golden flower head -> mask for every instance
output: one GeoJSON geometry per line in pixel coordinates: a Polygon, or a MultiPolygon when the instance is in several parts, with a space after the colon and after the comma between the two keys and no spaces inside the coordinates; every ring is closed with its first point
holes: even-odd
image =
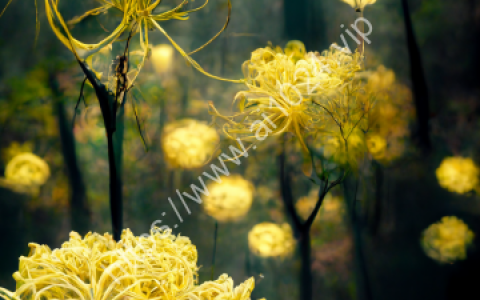
{"type": "Polygon", "coordinates": [[[359,53],[348,53],[335,45],[321,54],[312,52],[304,53],[302,45],[299,41],[291,41],[284,52],[270,47],[256,49],[251,55],[250,60],[245,61],[242,68],[245,78],[246,90],[238,92],[234,100],[238,105],[239,112],[232,116],[223,116],[210,104],[214,116],[226,121],[224,128],[225,133],[232,139],[240,138],[247,140],[263,140],[268,136],[278,135],[287,132],[294,133],[299,139],[303,149],[307,150],[303,137],[307,131],[319,128],[326,113],[320,107],[312,102],[312,98],[330,94],[343,85],[353,80],[355,73],[361,69],[361,57],[359,53]]]}
{"type": "Polygon", "coordinates": [[[211,216],[220,222],[233,221],[237,220],[246,215],[252,205],[254,188],[252,184],[238,175],[233,175],[229,176],[220,176],[218,181],[211,182],[207,187],[209,194],[202,197],[204,208],[207,214],[211,216]]]}
{"type": "Polygon", "coordinates": [[[444,216],[440,222],[432,224],[423,232],[422,239],[422,246],[427,255],[433,259],[442,263],[451,263],[457,260],[462,260],[466,258],[468,246],[473,242],[474,234],[463,221],[454,216],[444,216]]]}
{"type": "Polygon", "coordinates": [[[201,167],[209,160],[214,153],[219,140],[219,136],[215,129],[201,122],[191,119],[185,119],[167,125],[164,129],[162,140],[162,147],[166,160],[172,167],[189,169],[201,167]]]}
{"type": "Polygon", "coordinates": [[[344,2],[348,4],[357,11],[363,11],[364,7],[367,5],[373,4],[377,1],[375,0],[341,0],[344,2]]]}
{"type": "MultiPolygon", "coordinates": [[[[2,289],[0,291],[15,299],[80,299],[87,300],[102,299],[106,300],[125,299],[200,299],[248,300],[254,284],[253,277],[234,289],[232,280],[226,275],[222,275],[219,280],[212,282],[208,281],[197,286],[197,249],[187,237],[171,235],[170,231],[163,231],[157,228],[153,228],[150,235],[137,237],[128,229],[124,230],[120,242],[115,242],[109,234],[100,235],[96,233],[89,233],[83,238],[75,232],[71,232],[69,241],[62,244],[61,248],[52,250],[47,246],[30,243],[30,254],[26,257],[21,256],[19,269],[13,276],[17,283],[16,291],[12,293],[2,289]],[[213,297],[222,293],[222,298],[213,297]]],[[[0,293],[0,298],[10,299],[0,293]]]]}
{"type": "Polygon", "coordinates": [[[255,225],[248,234],[248,241],[251,251],[260,256],[267,257],[285,257],[293,253],[295,244],[291,228],[287,223],[280,225],[272,223],[265,222],[255,225]]]}
{"type": "Polygon", "coordinates": [[[20,153],[10,160],[7,165],[5,171],[5,179],[0,180],[0,184],[19,192],[32,193],[37,193],[38,188],[46,182],[50,176],[50,170],[48,164],[41,158],[31,153],[20,153]]]}
{"type": "Polygon", "coordinates": [[[253,277],[247,280],[243,283],[236,287],[234,287],[232,278],[226,274],[222,274],[217,280],[213,281],[209,281],[202,284],[196,287],[191,291],[178,299],[182,300],[199,299],[212,300],[250,300],[250,295],[254,288],[255,282],[253,277]]]}
{"type": "Polygon", "coordinates": [[[479,169],[475,164],[472,159],[461,157],[447,157],[442,161],[440,165],[436,170],[436,175],[439,182],[440,186],[452,192],[463,194],[473,190],[478,184],[479,169]]]}

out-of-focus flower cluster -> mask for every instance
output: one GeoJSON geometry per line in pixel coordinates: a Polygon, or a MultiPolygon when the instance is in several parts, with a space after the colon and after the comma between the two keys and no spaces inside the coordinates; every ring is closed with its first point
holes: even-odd
{"type": "Polygon", "coordinates": [[[293,253],[295,244],[291,227],[286,223],[281,225],[265,222],[255,225],[248,234],[248,239],[249,247],[253,253],[259,256],[268,257],[285,257],[293,253]]]}
{"type": "Polygon", "coordinates": [[[398,158],[403,154],[405,147],[405,139],[409,133],[409,122],[413,116],[413,107],[411,91],[407,86],[396,81],[395,75],[393,71],[381,65],[376,70],[368,74],[368,81],[364,88],[365,92],[364,97],[374,97],[375,101],[369,116],[369,131],[366,138],[366,144],[369,152],[376,161],[386,163],[398,158]]]}
{"type": "Polygon", "coordinates": [[[50,169],[47,163],[41,158],[31,153],[20,153],[12,158],[7,164],[5,171],[5,177],[0,179],[0,185],[11,189],[17,192],[31,194],[35,195],[39,192],[39,188],[47,181],[50,176],[50,169]]]}
{"type": "Polygon", "coordinates": [[[479,174],[479,169],[471,158],[459,157],[447,157],[442,161],[440,165],[436,170],[436,175],[440,186],[452,192],[463,194],[473,190],[477,187],[479,182],[478,178],[479,174]]]}
{"type": "Polygon", "coordinates": [[[162,139],[162,147],[165,159],[172,167],[189,169],[201,167],[212,157],[219,141],[219,136],[215,129],[201,122],[191,119],[185,119],[167,125],[164,129],[162,139]]]}
{"type": "Polygon", "coordinates": [[[211,182],[207,187],[209,194],[202,197],[205,212],[217,220],[222,222],[235,221],[246,215],[252,205],[254,188],[251,182],[244,179],[238,175],[232,175],[230,176],[220,176],[218,181],[211,182]]]}
{"type": "MultiPolygon", "coordinates": [[[[30,254],[26,257],[20,257],[20,268],[13,276],[17,283],[17,287],[14,293],[1,289],[7,296],[22,299],[83,299],[87,300],[102,299],[106,300],[123,299],[188,299],[249,300],[254,286],[253,277],[234,289],[232,279],[225,274],[215,281],[208,281],[198,286],[197,271],[197,249],[187,237],[171,235],[169,231],[162,231],[156,228],[151,230],[151,235],[138,237],[134,236],[130,230],[124,230],[120,242],[115,242],[110,234],[89,233],[83,238],[75,232],[71,232],[69,241],[65,242],[61,248],[52,250],[47,246],[30,243],[30,254]]],[[[0,298],[9,299],[1,293],[0,298]]]]}
{"type": "Polygon", "coordinates": [[[451,263],[457,260],[466,259],[468,246],[473,242],[474,234],[463,221],[453,216],[444,216],[440,222],[430,225],[423,233],[421,243],[426,254],[433,259],[442,263],[451,263]]]}
{"type": "Polygon", "coordinates": [[[224,132],[232,139],[241,138],[247,140],[262,140],[268,135],[276,135],[286,132],[294,133],[298,138],[304,150],[308,150],[304,140],[305,134],[319,131],[324,128],[325,119],[332,118],[323,107],[323,101],[315,101],[316,99],[331,95],[352,81],[355,75],[361,68],[362,58],[358,52],[353,54],[338,49],[334,46],[320,54],[316,52],[306,52],[303,44],[298,41],[291,41],[284,50],[278,47],[259,48],[252,53],[250,60],[245,61],[242,67],[245,79],[247,90],[238,92],[234,100],[237,104],[239,112],[231,116],[225,116],[221,114],[211,105],[213,115],[225,121],[224,132]]]}

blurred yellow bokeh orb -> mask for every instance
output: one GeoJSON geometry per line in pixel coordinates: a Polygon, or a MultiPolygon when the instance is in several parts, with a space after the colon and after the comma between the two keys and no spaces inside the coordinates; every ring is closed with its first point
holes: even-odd
{"type": "Polygon", "coordinates": [[[155,72],[160,75],[170,72],[173,66],[174,49],[171,45],[167,44],[161,44],[154,47],[153,46],[151,59],[155,72]]]}
{"type": "Polygon", "coordinates": [[[50,170],[48,164],[41,158],[31,153],[21,153],[9,161],[6,167],[5,174],[5,178],[9,181],[24,185],[38,186],[42,185],[46,182],[50,175],[50,170]]]}
{"type": "Polygon", "coordinates": [[[447,157],[442,161],[440,165],[436,170],[436,175],[439,182],[440,186],[452,192],[463,194],[475,189],[479,182],[478,183],[479,170],[472,159],[461,157],[447,157]]]}
{"type": "Polygon", "coordinates": [[[444,216],[440,222],[432,224],[423,232],[422,239],[422,246],[426,254],[433,259],[441,263],[451,263],[457,260],[466,259],[468,246],[473,242],[474,234],[463,221],[454,216],[444,216]]]}
{"type": "Polygon", "coordinates": [[[246,215],[252,205],[254,188],[252,184],[239,175],[233,175],[229,176],[219,176],[219,182],[213,181],[207,186],[209,195],[203,197],[203,206],[206,213],[220,222],[235,221],[246,215]]]}
{"type": "Polygon", "coordinates": [[[210,127],[206,124],[192,119],[185,119],[167,125],[164,129],[162,140],[162,147],[166,161],[174,168],[179,168],[190,169],[202,167],[210,158],[214,153],[219,140],[219,136],[216,130],[210,127]]]}
{"type": "Polygon", "coordinates": [[[384,158],[387,147],[387,143],[386,139],[381,136],[377,134],[372,134],[367,137],[366,142],[367,148],[369,153],[371,154],[373,158],[378,160],[384,158]]]}
{"type": "Polygon", "coordinates": [[[253,253],[259,256],[266,257],[285,257],[293,253],[295,244],[291,227],[287,223],[281,225],[265,222],[255,225],[248,234],[248,239],[249,247],[253,253]]]}

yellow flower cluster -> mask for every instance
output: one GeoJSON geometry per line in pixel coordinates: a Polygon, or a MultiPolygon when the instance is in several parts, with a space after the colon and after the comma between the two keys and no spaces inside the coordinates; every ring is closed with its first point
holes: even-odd
{"type": "Polygon", "coordinates": [[[368,151],[374,159],[385,164],[401,156],[404,151],[404,141],[409,133],[409,122],[413,115],[413,108],[412,97],[410,89],[404,85],[396,81],[395,75],[393,71],[381,65],[374,71],[369,73],[367,83],[364,88],[366,92],[362,97],[375,97],[375,104],[369,114],[369,121],[370,129],[366,138],[368,151]]]}
{"type": "Polygon", "coordinates": [[[31,153],[20,153],[11,159],[8,163],[5,170],[5,177],[0,179],[0,184],[17,192],[24,193],[30,193],[34,194],[39,191],[39,187],[45,183],[50,176],[50,170],[48,164],[41,158],[31,153]]]}
{"type": "Polygon", "coordinates": [[[109,234],[100,235],[96,233],[89,233],[83,238],[75,232],[71,232],[69,241],[65,242],[60,249],[50,250],[48,246],[29,243],[30,253],[28,257],[20,257],[20,270],[12,275],[18,284],[14,293],[1,289],[0,298],[7,300],[9,296],[14,299],[60,299],[69,300],[77,299],[88,300],[101,299],[105,300],[128,299],[151,299],[161,300],[174,299],[249,300],[254,286],[253,277],[234,289],[232,279],[224,274],[217,280],[197,285],[197,249],[187,237],[171,235],[169,231],[163,231],[153,228],[150,235],[137,237],[129,230],[124,230],[120,242],[115,242],[109,234]]]}
{"type": "Polygon", "coordinates": [[[476,188],[479,182],[478,178],[479,174],[479,169],[471,158],[457,157],[447,157],[442,161],[440,165],[436,170],[436,175],[439,182],[440,186],[452,192],[463,194],[473,190],[476,188]]]}
{"type": "Polygon", "coordinates": [[[239,138],[247,140],[263,140],[268,135],[278,135],[285,132],[294,133],[298,138],[304,150],[307,150],[304,140],[305,133],[319,130],[325,118],[330,117],[325,110],[314,102],[315,98],[330,95],[343,86],[353,80],[354,74],[361,69],[362,58],[359,53],[350,54],[344,49],[340,50],[334,45],[328,50],[320,54],[316,52],[306,52],[302,42],[291,40],[284,51],[278,47],[259,48],[252,53],[250,60],[245,61],[242,68],[244,74],[247,90],[241,91],[235,96],[234,102],[238,103],[238,113],[231,116],[225,116],[219,113],[211,103],[212,115],[225,121],[224,130],[227,135],[233,139],[239,138]]]}
{"type": "MultiPolygon", "coordinates": [[[[343,205],[341,197],[333,196],[330,191],[325,197],[321,205],[319,212],[316,217],[315,221],[321,220],[322,221],[340,221],[342,216],[343,210],[343,205]]],[[[318,200],[318,189],[312,189],[308,195],[300,198],[295,205],[297,211],[300,216],[305,220],[309,217],[313,210],[318,200]]]]}
{"type": "Polygon", "coordinates": [[[211,182],[207,187],[209,194],[202,197],[204,210],[209,215],[221,222],[235,221],[246,215],[252,205],[254,188],[252,183],[244,179],[238,175],[233,175],[229,176],[219,176],[219,182],[211,182]]]}
{"type": "Polygon", "coordinates": [[[264,222],[254,226],[248,234],[248,241],[251,251],[257,255],[265,257],[285,257],[293,253],[295,244],[291,227],[287,223],[280,225],[272,223],[264,222]]]}
{"type": "Polygon", "coordinates": [[[190,169],[202,167],[213,155],[219,141],[219,136],[215,129],[201,122],[191,119],[184,119],[167,125],[164,129],[162,140],[162,148],[164,153],[165,159],[172,167],[190,169]]]}
{"type": "Polygon", "coordinates": [[[346,165],[355,166],[363,156],[366,150],[365,137],[364,133],[361,129],[350,124],[346,124],[346,126],[340,127],[332,126],[333,130],[326,135],[322,136],[317,140],[317,144],[323,146],[323,153],[326,158],[330,159],[339,164],[346,165]]]}
{"type": "Polygon", "coordinates": [[[466,259],[468,246],[473,242],[474,234],[463,221],[453,216],[444,216],[440,222],[431,225],[423,232],[422,241],[422,246],[427,255],[433,259],[443,263],[451,263],[457,260],[466,259]]]}

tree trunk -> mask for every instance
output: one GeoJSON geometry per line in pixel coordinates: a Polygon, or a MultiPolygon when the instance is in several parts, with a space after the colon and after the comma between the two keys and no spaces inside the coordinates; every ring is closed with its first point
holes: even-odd
{"type": "Polygon", "coordinates": [[[402,4],[405,28],[410,64],[410,69],[412,84],[412,90],[415,104],[417,120],[417,129],[414,135],[417,139],[419,144],[426,154],[431,150],[431,144],[429,134],[429,117],[430,119],[429,105],[428,90],[426,82],[419,48],[414,33],[408,5],[408,0],[401,0],[402,4]]]}
{"type": "Polygon", "coordinates": [[[301,289],[300,294],[300,300],[312,300],[313,284],[312,280],[313,280],[312,276],[311,263],[311,242],[309,229],[303,229],[299,240],[299,244],[301,259],[301,264],[300,285],[301,289]]]}
{"type": "Polygon", "coordinates": [[[50,80],[50,86],[52,91],[54,104],[58,122],[61,145],[61,149],[66,169],[70,190],[70,213],[71,229],[82,235],[87,233],[89,230],[91,222],[91,213],[88,206],[85,183],[83,179],[77,158],[75,146],[75,142],[71,123],[67,119],[67,115],[64,103],[55,78],[52,73],[50,80]]]}

